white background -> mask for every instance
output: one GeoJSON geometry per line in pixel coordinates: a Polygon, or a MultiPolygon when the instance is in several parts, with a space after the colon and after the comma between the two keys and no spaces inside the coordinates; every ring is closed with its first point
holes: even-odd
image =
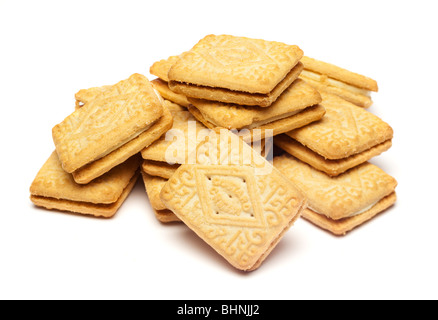
{"type": "Polygon", "coordinates": [[[0,28],[1,158],[0,259],[0,298],[86,299],[379,299],[438,298],[437,258],[438,230],[436,155],[437,121],[437,58],[436,31],[438,27],[435,1],[275,1],[125,1],[0,1],[0,28]],[[369,109],[389,123],[395,131],[392,149],[372,161],[398,179],[398,201],[395,207],[342,238],[335,237],[301,219],[295,224],[260,268],[253,273],[243,273],[235,270],[183,224],[163,225],[155,219],[141,181],[113,219],[104,220],[38,209],[29,200],[29,187],[37,172],[53,150],[51,128],[71,113],[74,107],[74,95],[79,89],[115,83],[138,71],[151,79],[148,68],[154,61],[189,50],[199,39],[210,33],[253,37],[299,45],[306,55],[330,62],[378,80],[380,92],[373,95],[374,105],[369,109]]]}

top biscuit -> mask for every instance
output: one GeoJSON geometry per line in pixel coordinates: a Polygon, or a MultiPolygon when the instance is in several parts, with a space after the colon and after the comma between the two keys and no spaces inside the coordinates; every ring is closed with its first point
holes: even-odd
{"type": "Polygon", "coordinates": [[[108,96],[103,92],[94,99],[75,111],[62,122],[52,129],[52,135],[63,169],[70,173],[83,166],[104,156],[117,149],[146,130],[163,115],[163,106],[146,77],[139,74],[135,74],[113,86],[111,90],[119,94],[108,96]]]}
{"type": "Polygon", "coordinates": [[[168,80],[212,87],[218,87],[238,91],[266,94],[272,91],[275,87],[301,59],[303,52],[299,47],[278,42],[225,35],[208,35],[197,43],[191,50],[183,54],[180,58],[171,68],[168,74],[168,80]]]}
{"type": "Polygon", "coordinates": [[[196,148],[196,164],[182,164],[161,190],[160,197],[166,207],[173,211],[184,223],[236,268],[247,271],[255,270],[270,253],[306,206],[307,202],[305,198],[290,181],[254,150],[237,136],[225,129],[216,129],[196,148]]]}

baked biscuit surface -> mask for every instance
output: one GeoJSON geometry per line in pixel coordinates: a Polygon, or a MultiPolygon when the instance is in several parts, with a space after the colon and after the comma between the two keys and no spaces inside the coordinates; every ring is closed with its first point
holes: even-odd
{"type": "Polygon", "coordinates": [[[161,192],[161,198],[166,206],[170,209],[197,234],[236,268],[247,271],[256,269],[276,245],[284,233],[299,216],[307,202],[298,190],[265,160],[236,136],[223,129],[225,133],[218,143],[212,139],[198,147],[197,165],[182,165],[168,181],[161,192]]]}
{"type": "Polygon", "coordinates": [[[124,80],[113,86],[111,90],[118,90],[120,94],[106,97],[106,91],[74,112],[62,122],[54,127],[52,131],[53,138],[59,157],[64,169],[68,172],[72,172],[90,162],[103,157],[140,134],[162,116],[163,108],[150,83],[143,75],[135,74],[128,79],[124,80]]]}
{"type": "Polygon", "coordinates": [[[320,155],[327,159],[341,159],[364,151],[393,138],[393,130],[388,124],[373,114],[334,95],[320,92],[323,99],[322,105],[326,108],[326,113],[323,119],[308,126],[291,131],[286,134],[320,155]]]}
{"type": "Polygon", "coordinates": [[[220,87],[232,90],[267,94],[283,79],[302,57],[303,53],[299,47],[288,45],[278,42],[223,35],[210,35],[202,39],[189,51],[181,55],[180,59],[172,66],[168,74],[169,80],[211,87],[220,87]]]}
{"type": "Polygon", "coordinates": [[[395,179],[376,166],[369,163],[362,164],[337,177],[331,177],[292,157],[287,154],[274,158],[274,166],[288,178],[295,183],[300,190],[305,194],[309,202],[309,209],[335,220],[352,216],[363,210],[372,206],[393,192],[397,184],[395,179]]]}

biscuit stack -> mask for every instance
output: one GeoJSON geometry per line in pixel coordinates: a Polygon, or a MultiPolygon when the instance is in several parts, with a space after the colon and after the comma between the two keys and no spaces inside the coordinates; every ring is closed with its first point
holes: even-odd
{"type": "Polygon", "coordinates": [[[390,148],[393,134],[392,128],[376,116],[363,109],[372,103],[368,91],[378,91],[374,80],[305,56],[299,47],[277,42],[222,35],[210,35],[200,40],[191,50],[153,64],[149,71],[158,77],[150,83],[144,76],[136,74],[114,85],[80,90],[76,95],[76,110],[52,130],[56,150],[38,173],[30,189],[31,199],[37,206],[111,218],[127,197],[141,171],[146,191],[157,218],[161,222],[183,222],[236,268],[247,271],[257,269],[291,226],[301,215],[315,224],[338,235],[344,234],[395,203],[396,180],[366,161],[390,148]],[[270,151],[262,141],[273,138],[275,145],[287,152],[274,158],[273,165],[262,156],[270,151]]]}
{"type": "Polygon", "coordinates": [[[309,201],[308,207],[303,213],[303,217],[317,225],[337,235],[344,235],[349,231],[367,221],[396,202],[395,189],[397,185],[395,179],[367,161],[392,147],[393,130],[389,125],[373,114],[363,109],[372,105],[369,91],[377,91],[377,84],[374,80],[333,65],[304,56],[303,61],[305,69],[300,77],[319,90],[327,113],[321,121],[280,135],[274,140],[274,144],[289,154],[274,158],[274,165],[303,190],[309,201]]]}
{"type": "Polygon", "coordinates": [[[159,99],[148,80],[143,75],[135,74],[130,77],[114,85],[82,90],[76,94],[76,110],[52,129],[53,138],[56,149],[38,173],[30,188],[31,200],[37,205],[47,208],[106,217],[110,217],[114,215],[133,187],[138,176],[138,168],[140,164],[139,152],[151,144],[172,126],[172,116],[159,99]]]}
{"type": "Polygon", "coordinates": [[[298,78],[304,67],[300,61],[304,53],[299,47],[276,42],[223,35],[219,36],[211,35],[202,39],[188,52],[158,62],[151,66],[150,72],[160,78],[153,82],[157,90],[167,99],[188,107],[189,111],[202,123],[210,129],[220,127],[239,130],[239,135],[247,142],[263,139],[268,132],[273,136],[295,129],[322,118],[325,112],[324,108],[319,105],[321,98],[317,90],[298,78]]]}

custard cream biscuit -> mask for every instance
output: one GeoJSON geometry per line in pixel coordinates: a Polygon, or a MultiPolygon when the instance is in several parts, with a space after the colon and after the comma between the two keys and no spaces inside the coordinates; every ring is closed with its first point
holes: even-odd
{"type": "Polygon", "coordinates": [[[133,155],[140,152],[148,147],[162,136],[165,132],[171,128],[173,121],[172,115],[168,109],[163,105],[163,114],[149,129],[138,136],[107,155],[80,168],[71,173],[76,183],[85,184],[100,176],[115,166],[123,162],[133,155]]]}
{"type": "Polygon", "coordinates": [[[189,98],[191,105],[188,110],[200,121],[210,128],[221,127],[230,129],[245,130],[240,134],[246,142],[264,138],[264,133],[267,129],[271,129],[274,136],[306,125],[323,117],[325,113],[324,107],[318,105],[321,101],[320,94],[303,80],[298,79],[268,108],[261,108],[254,106],[243,106],[212,101],[189,98]],[[254,135],[256,129],[262,133],[258,138],[254,135]]]}
{"type": "Polygon", "coordinates": [[[196,153],[197,164],[182,164],[162,189],[160,196],[165,206],[169,209],[200,237],[237,269],[248,271],[258,268],[298,217],[306,205],[306,200],[296,187],[261,156],[238,137],[226,129],[217,129],[204,141],[199,144],[196,153]]]}
{"type": "Polygon", "coordinates": [[[233,104],[263,107],[268,107],[273,104],[276,100],[299,76],[303,69],[302,63],[298,62],[297,64],[277,86],[268,94],[252,93],[231,90],[222,88],[194,85],[180,82],[170,81],[168,84],[169,89],[179,95],[200,99],[216,101],[233,104]]]}
{"type": "Polygon", "coordinates": [[[40,170],[31,185],[30,190],[30,199],[35,205],[49,209],[53,209],[108,218],[113,216],[122,204],[132,189],[138,177],[138,171],[140,156],[134,156],[87,185],[81,185],[76,183],[71,175],[63,170],[57,154],[54,151],[40,170]]]}
{"type": "Polygon", "coordinates": [[[106,97],[105,91],[74,112],[63,121],[52,129],[53,138],[60,161],[64,170],[71,173],[80,168],[111,153],[148,130],[160,119],[163,114],[162,104],[146,77],[135,73],[129,78],[120,82],[112,87],[112,90],[120,92],[120,94],[106,97]]]}
{"type": "Polygon", "coordinates": [[[337,235],[344,235],[349,231],[372,218],[395,202],[395,189],[398,182],[392,177],[376,166],[367,162],[360,165],[336,177],[332,177],[287,154],[285,154],[274,158],[274,166],[296,185],[305,195],[308,200],[308,208],[303,212],[303,217],[307,219],[337,235]]]}
{"type": "MultiPolygon", "coordinates": [[[[279,87],[275,94],[278,97],[295,79],[296,72],[292,71],[304,54],[298,46],[293,46],[278,42],[225,35],[209,35],[202,39],[189,51],[182,54],[171,67],[168,73],[169,87],[179,93],[175,86],[187,84],[207,89],[212,88],[226,89],[231,93],[236,91],[269,96],[278,85],[279,87]]],[[[244,102],[250,105],[268,106],[277,98],[273,97],[264,103],[244,102]]],[[[220,102],[223,91],[212,99],[220,102]]],[[[206,98],[192,94],[191,97],[198,98],[206,98]]]]}
{"type": "Polygon", "coordinates": [[[375,115],[346,101],[338,96],[320,92],[323,99],[322,104],[326,110],[325,116],[319,121],[286,133],[287,137],[296,141],[300,144],[299,148],[294,147],[295,143],[287,143],[288,139],[281,138],[274,143],[302,161],[305,161],[310,158],[317,169],[325,171],[329,174],[339,174],[341,170],[336,170],[333,172],[326,170],[326,164],[322,159],[334,161],[343,160],[342,169],[347,169],[366,161],[391,147],[391,141],[393,137],[393,129],[385,122],[375,115]],[[303,152],[304,148],[308,148],[311,152],[303,152]],[[314,157],[311,156],[312,152],[318,155],[314,157]]]}

